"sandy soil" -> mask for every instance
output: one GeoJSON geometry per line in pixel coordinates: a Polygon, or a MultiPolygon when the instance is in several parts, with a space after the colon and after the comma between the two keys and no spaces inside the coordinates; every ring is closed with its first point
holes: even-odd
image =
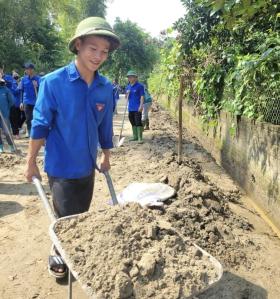
{"type": "Polygon", "coordinates": [[[131,203],[124,206],[109,206],[105,209],[89,212],[74,218],[59,220],[54,229],[63,249],[67,263],[76,272],[76,276],[87,288],[89,294],[93,299],[96,294],[98,298],[103,299],[117,298],[124,299],[139,299],[152,298],[159,299],[166,298],[170,299],[187,298],[205,288],[210,284],[218,280],[220,272],[210,260],[188,240],[176,231],[169,222],[163,223],[161,214],[158,210],[149,208],[142,208],[139,204],[131,203]]]}
{"type": "MultiPolygon", "coordinates": [[[[225,298],[276,299],[280,298],[280,241],[253,209],[242,198],[238,189],[234,183],[203,149],[194,137],[184,131],[184,156],[182,166],[176,164],[176,123],[171,120],[165,112],[156,109],[151,115],[151,130],[145,132],[145,143],[140,145],[126,141],[123,147],[113,150],[111,174],[117,193],[132,182],[165,182],[176,188],[178,192],[177,197],[169,202],[162,212],[162,216],[173,221],[175,227],[192,240],[196,242],[220,260],[226,269],[221,281],[212,289],[199,296],[200,299],[208,298],[215,299],[225,298]]],[[[6,299],[31,298],[66,298],[67,294],[66,281],[58,283],[47,273],[47,260],[51,243],[48,233],[49,220],[33,185],[26,183],[23,175],[24,167],[24,159],[8,154],[2,154],[0,158],[0,261],[1,265],[0,278],[0,298],[6,299]]],[[[97,174],[92,210],[106,206],[109,195],[103,175],[97,174]]],[[[84,299],[86,297],[79,284],[74,282],[74,298],[84,299]]],[[[27,139],[17,140],[18,147],[25,153],[27,145],[27,139]]],[[[119,133],[121,121],[120,113],[115,119],[115,134],[119,133]]],[[[124,135],[130,135],[130,126],[126,121],[124,135]]],[[[49,191],[45,175],[43,182],[45,190],[49,191]]]]}

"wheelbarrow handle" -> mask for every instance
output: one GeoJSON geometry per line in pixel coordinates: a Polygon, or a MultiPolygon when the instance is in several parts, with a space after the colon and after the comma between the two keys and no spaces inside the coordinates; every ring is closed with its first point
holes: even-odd
{"type": "Polygon", "coordinates": [[[44,190],[40,181],[37,177],[33,176],[32,179],[33,182],[36,187],[38,193],[40,198],[42,201],[47,211],[49,218],[50,218],[51,222],[54,222],[56,219],[55,215],[48,200],[44,190]]]}
{"type": "Polygon", "coordinates": [[[117,205],[118,203],[116,195],[112,181],[111,177],[108,171],[107,171],[103,173],[105,174],[104,175],[106,179],[106,180],[110,193],[112,199],[113,205],[117,205]]]}

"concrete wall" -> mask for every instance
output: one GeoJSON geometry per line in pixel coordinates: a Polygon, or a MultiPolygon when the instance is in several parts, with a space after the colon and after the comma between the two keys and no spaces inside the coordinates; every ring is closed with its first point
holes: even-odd
{"type": "MultiPolygon", "coordinates": [[[[263,208],[279,228],[280,226],[280,126],[256,122],[243,118],[238,120],[227,113],[222,112],[217,123],[213,123],[208,126],[204,125],[192,106],[186,104],[183,110],[183,118],[184,126],[194,135],[198,138],[203,146],[232,177],[256,202],[259,206],[263,208]]],[[[175,114],[175,108],[171,106],[165,98],[161,98],[159,102],[175,114]]]]}

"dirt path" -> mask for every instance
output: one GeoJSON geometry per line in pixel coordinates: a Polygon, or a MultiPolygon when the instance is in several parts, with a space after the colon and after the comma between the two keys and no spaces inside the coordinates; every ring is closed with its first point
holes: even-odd
{"type": "MultiPolygon", "coordinates": [[[[145,143],[140,145],[126,141],[123,147],[114,150],[112,154],[112,168],[111,173],[117,193],[131,182],[151,182],[164,181],[176,188],[178,192],[177,198],[170,201],[163,212],[163,217],[173,221],[175,227],[217,257],[226,268],[222,281],[199,298],[266,299],[280,299],[280,241],[254,210],[240,199],[238,189],[232,181],[201,147],[195,138],[184,133],[184,155],[183,163],[179,168],[176,162],[176,123],[171,120],[167,114],[156,107],[151,115],[151,131],[145,131],[145,143]]],[[[23,175],[25,161],[9,154],[2,154],[0,158],[0,261],[1,265],[0,278],[0,298],[6,299],[31,298],[67,298],[67,285],[57,284],[47,273],[47,259],[51,244],[48,234],[49,221],[33,185],[25,183],[23,175]]],[[[96,180],[93,208],[105,206],[109,195],[103,176],[98,173],[96,180]]],[[[74,298],[82,299],[86,298],[78,283],[74,282],[74,298]]],[[[122,114],[115,116],[115,134],[119,133],[122,114]]],[[[27,140],[23,138],[16,143],[26,153],[27,140]]],[[[124,135],[130,135],[130,125],[126,122],[124,135]]],[[[48,191],[45,175],[43,182],[48,191]]],[[[124,107],[121,102],[120,113],[124,107]]]]}

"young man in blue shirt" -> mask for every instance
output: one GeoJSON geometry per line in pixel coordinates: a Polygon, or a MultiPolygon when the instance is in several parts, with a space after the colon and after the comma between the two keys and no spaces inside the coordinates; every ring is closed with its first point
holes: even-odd
{"type": "Polygon", "coordinates": [[[37,98],[38,91],[40,82],[40,77],[34,74],[35,65],[31,63],[25,63],[24,67],[25,69],[25,75],[22,79],[18,87],[22,94],[21,99],[22,97],[21,109],[24,110],[26,119],[27,131],[27,137],[29,137],[30,136],[31,124],[33,117],[33,111],[37,98]]]}
{"type": "Polygon", "coordinates": [[[21,98],[21,94],[19,88],[18,90],[19,75],[15,72],[13,72],[12,92],[14,97],[15,102],[10,112],[10,120],[13,134],[17,140],[18,138],[19,140],[19,130],[22,124],[21,121],[21,115],[22,111],[20,110],[21,98]]]}
{"type": "Polygon", "coordinates": [[[140,143],[142,143],[143,130],[142,121],[141,121],[144,102],[144,86],[140,83],[138,81],[138,76],[136,72],[132,70],[130,70],[127,74],[127,76],[129,83],[126,89],[126,95],[128,99],[129,120],[132,126],[133,137],[129,140],[132,141],[137,141],[140,143]]]}
{"type": "Polygon", "coordinates": [[[20,119],[21,115],[20,106],[20,92],[18,89],[18,84],[17,80],[20,79],[18,75],[14,70],[12,75],[6,74],[4,72],[4,68],[0,66],[0,77],[5,80],[5,84],[6,86],[11,92],[14,98],[14,104],[11,109],[10,114],[10,121],[14,137],[15,136],[18,140],[19,136],[19,128],[22,124],[20,119]],[[17,79],[15,79],[14,74],[16,74],[17,75],[17,79]]]}
{"type": "MultiPolygon", "coordinates": [[[[108,57],[109,53],[117,48],[120,43],[119,39],[112,31],[111,27],[104,19],[97,17],[91,17],[84,20],[77,26],[76,33],[69,43],[69,48],[76,56],[75,61],[64,67],[44,76],[41,81],[38,97],[34,110],[27,162],[26,175],[27,180],[31,183],[33,175],[40,178],[40,173],[36,163],[36,158],[41,147],[45,142],[45,171],[47,172],[53,198],[53,203],[56,214],[61,217],[84,212],[89,209],[92,198],[94,183],[94,174],[96,166],[97,148],[99,142],[102,150],[99,168],[101,172],[109,171],[110,166],[109,155],[112,147],[113,91],[112,84],[104,77],[99,74],[97,70],[108,57]]],[[[57,277],[65,275],[65,267],[61,268],[57,265],[52,264],[51,273],[57,277]]]]}
{"type": "Polygon", "coordinates": [[[5,74],[4,70],[4,66],[0,66],[0,77],[4,80],[5,80],[6,87],[12,92],[13,76],[9,74],[5,74]]]}
{"type": "Polygon", "coordinates": [[[144,130],[148,130],[150,129],[149,124],[149,111],[151,107],[152,103],[152,98],[146,86],[144,84],[144,105],[142,115],[142,122],[144,130]]]}
{"type": "Polygon", "coordinates": [[[10,151],[13,152],[15,151],[9,132],[7,130],[10,124],[9,118],[10,114],[10,110],[11,108],[14,104],[14,100],[13,96],[11,92],[6,86],[6,81],[0,77],[0,109],[2,117],[0,117],[0,153],[4,153],[4,149],[3,142],[1,136],[1,130],[2,130],[5,136],[10,147],[10,151]]]}

